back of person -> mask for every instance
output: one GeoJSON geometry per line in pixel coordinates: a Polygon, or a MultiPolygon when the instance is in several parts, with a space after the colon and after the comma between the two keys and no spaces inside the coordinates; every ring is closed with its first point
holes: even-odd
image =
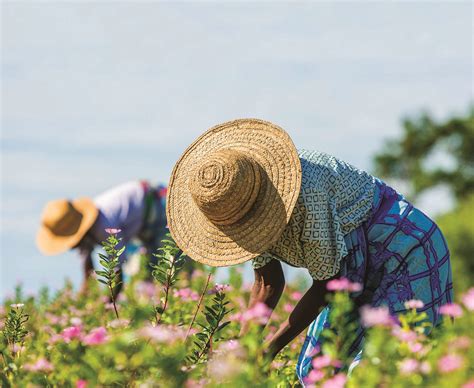
{"type": "Polygon", "coordinates": [[[99,211],[99,215],[90,232],[97,242],[104,241],[107,237],[106,228],[117,228],[121,229],[120,237],[122,237],[124,242],[128,242],[132,238],[136,237],[143,227],[145,207],[145,194],[144,185],[139,181],[131,181],[112,188],[95,197],[93,201],[99,211]]]}

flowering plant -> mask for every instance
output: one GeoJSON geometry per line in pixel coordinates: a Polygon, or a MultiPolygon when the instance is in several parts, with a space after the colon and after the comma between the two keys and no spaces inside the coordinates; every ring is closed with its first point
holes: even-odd
{"type": "MultiPolygon", "coordinates": [[[[115,300],[120,319],[109,302],[110,289],[91,282],[89,294],[75,293],[70,283],[53,295],[45,289],[36,296],[25,297],[20,288],[0,306],[0,386],[70,386],[74,387],[121,386],[214,387],[224,384],[234,387],[248,386],[263,387],[296,387],[301,385],[294,372],[304,338],[304,333],[281,351],[271,363],[265,356],[264,344],[278,328],[279,324],[302,296],[304,285],[301,280],[288,287],[264,332],[258,324],[267,320],[270,312],[265,305],[259,304],[248,310],[249,288],[238,271],[231,270],[227,285],[210,286],[213,275],[209,267],[197,266],[191,276],[178,277],[182,258],[171,239],[163,247],[152,281],[141,271],[126,284],[123,293],[115,300]],[[239,337],[241,326],[250,323],[248,333],[239,337]]],[[[331,330],[325,330],[323,345],[316,349],[310,370],[304,381],[306,386],[330,388],[342,387],[417,386],[455,387],[472,388],[474,371],[473,331],[474,321],[474,288],[459,297],[461,302],[445,306],[438,312],[446,317],[443,326],[426,333],[428,328],[422,301],[406,301],[406,310],[395,319],[384,306],[355,308],[350,294],[359,290],[361,285],[340,279],[329,284],[331,330]],[[366,332],[363,356],[358,365],[352,369],[353,355],[349,355],[359,315],[366,332]]]]}

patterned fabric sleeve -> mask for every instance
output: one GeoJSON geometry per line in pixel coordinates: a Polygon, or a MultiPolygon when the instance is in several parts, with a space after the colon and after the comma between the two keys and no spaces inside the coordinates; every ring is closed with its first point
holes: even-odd
{"type": "Polygon", "coordinates": [[[252,260],[252,266],[254,269],[258,269],[263,267],[267,264],[274,259],[278,260],[278,258],[274,255],[268,252],[264,252],[264,253],[258,256],[252,260]]]}

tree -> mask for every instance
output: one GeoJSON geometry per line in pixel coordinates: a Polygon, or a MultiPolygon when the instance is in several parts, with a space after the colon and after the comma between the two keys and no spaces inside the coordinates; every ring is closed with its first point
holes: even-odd
{"type": "Polygon", "coordinates": [[[408,195],[413,200],[426,189],[440,185],[445,185],[449,187],[457,201],[455,208],[449,212],[436,219],[447,241],[451,254],[451,259],[453,271],[453,281],[456,293],[472,286],[474,277],[474,117],[474,105],[465,116],[453,117],[443,122],[438,123],[426,113],[416,118],[408,118],[403,121],[403,133],[401,138],[388,141],[383,151],[373,157],[377,174],[385,178],[399,179],[409,183],[412,192],[408,195]],[[442,157],[436,160],[435,154],[442,157]]]}
{"type": "Polygon", "coordinates": [[[376,172],[379,176],[404,180],[410,184],[411,192],[409,196],[413,199],[427,188],[439,185],[446,185],[451,189],[454,196],[458,200],[468,197],[474,190],[474,107],[472,105],[465,116],[453,117],[443,122],[436,122],[427,112],[416,118],[407,118],[403,120],[403,133],[400,139],[389,140],[381,153],[375,155],[374,159],[376,172]],[[441,155],[445,163],[437,161],[432,157],[437,154],[441,155]],[[446,163],[448,157],[451,163],[446,163]]]}
{"type": "Polygon", "coordinates": [[[439,217],[437,221],[448,243],[452,259],[453,278],[456,292],[461,291],[466,289],[474,284],[474,224],[473,220],[474,212],[474,194],[459,203],[453,211],[439,217]]]}

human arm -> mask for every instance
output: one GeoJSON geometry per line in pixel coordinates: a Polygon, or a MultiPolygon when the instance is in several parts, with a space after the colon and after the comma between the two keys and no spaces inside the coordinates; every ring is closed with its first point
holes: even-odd
{"type": "Polygon", "coordinates": [[[80,251],[81,261],[83,276],[83,280],[81,288],[81,293],[87,293],[88,289],[88,282],[90,278],[94,271],[94,268],[92,258],[92,250],[81,249],[80,251]]]}
{"type": "Polygon", "coordinates": [[[325,296],[327,292],[326,287],[327,282],[332,279],[328,279],[323,281],[318,281],[314,280],[312,285],[297,304],[286,320],[282,323],[277,331],[269,342],[265,351],[268,356],[272,359],[276,356],[276,354],[304,330],[316,317],[321,309],[325,304],[325,296]]]}
{"type": "MultiPolygon", "coordinates": [[[[263,303],[272,310],[276,307],[285,286],[285,281],[283,272],[280,261],[273,259],[267,264],[260,268],[254,270],[255,279],[251,291],[249,303],[249,308],[251,308],[258,303],[263,303]]],[[[242,326],[240,333],[241,336],[248,331],[249,322],[245,322],[242,326]]]]}

